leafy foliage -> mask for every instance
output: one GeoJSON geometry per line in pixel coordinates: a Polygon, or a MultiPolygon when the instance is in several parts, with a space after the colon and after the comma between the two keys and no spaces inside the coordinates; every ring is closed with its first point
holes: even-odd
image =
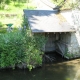
{"type": "Polygon", "coordinates": [[[41,50],[42,46],[44,45],[46,40],[45,39],[43,35],[42,34],[38,34],[33,36],[27,37],[29,38],[25,41],[29,43],[26,44],[30,46],[25,46],[27,47],[26,50],[27,54],[26,52],[26,57],[25,58],[29,68],[30,67],[31,67],[32,64],[33,66],[32,67],[34,68],[36,64],[37,67],[37,65],[41,65],[42,63],[42,56],[43,52],[41,50]]]}
{"type": "Polygon", "coordinates": [[[71,7],[72,3],[72,1],[70,0],[52,0],[54,4],[58,5],[56,6],[60,8],[60,10],[69,9],[73,8],[71,7]]]}
{"type": "Polygon", "coordinates": [[[74,10],[76,8],[80,10],[80,0],[77,0],[71,4],[71,6],[74,10]]]}
{"type": "Polygon", "coordinates": [[[6,5],[11,4],[9,3],[14,2],[14,6],[16,1],[18,4],[23,3],[25,3],[29,0],[0,0],[0,8],[3,9],[4,9],[6,5]]]}
{"type": "Polygon", "coordinates": [[[54,4],[55,3],[57,6],[61,6],[61,10],[68,9],[79,8],[80,10],[80,5],[79,7],[80,3],[80,0],[52,0],[54,4]]]}
{"type": "Polygon", "coordinates": [[[8,4],[12,1],[17,2],[26,2],[30,0],[0,0],[0,4],[3,3],[8,4]]]}
{"type": "Polygon", "coordinates": [[[62,6],[65,1],[63,0],[52,0],[56,5],[61,6],[62,6]]]}
{"type": "Polygon", "coordinates": [[[0,34],[0,67],[5,68],[5,67],[9,67],[12,66],[10,67],[15,68],[16,64],[22,63],[25,62],[27,66],[25,66],[29,68],[29,70],[30,70],[38,65],[41,65],[42,63],[42,56],[40,56],[44,53],[41,51],[42,46],[44,45],[46,41],[44,35],[40,34],[34,35],[32,35],[30,30],[28,28],[27,31],[26,29],[24,33],[24,30],[20,31],[19,30],[8,33],[2,34],[0,34]]]}
{"type": "MultiPolygon", "coordinates": [[[[22,33],[18,32],[9,32],[11,33],[1,34],[0,37],[0,53],[1,51],[0,55],[1,59],[0,57],[0,66],[2,67],[6,67],[11,66],[15,67],[15,64],[19,62],[20,60],[19,61],[20,57],[19,59],[18,56],[19,51],[23,51],[22,48],[24,47],[21,47],[23,46],[19,44],[21,44],[22,44],[23,40],[20,39],[22,39],[22,35],[19,35],[22,33]],[[19,46],[20,45],[20,48],[19,46]]],[[[21,54],[21,53],[20,52],[20,54],[21,54]]]]}

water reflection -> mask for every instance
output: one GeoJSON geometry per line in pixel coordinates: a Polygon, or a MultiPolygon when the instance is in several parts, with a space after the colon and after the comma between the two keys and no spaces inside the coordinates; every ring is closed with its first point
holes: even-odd
{"type": "Polygon", "coordinates": [[[52,64],[44,64],[42,67],[42,68],[33,69],[30,73],[28,70],[0,70],[0,80],[80,80],[80,59],[77,59],[69,61],[63,61],[61,57],[61,61],[56,61],[52,64]]]}

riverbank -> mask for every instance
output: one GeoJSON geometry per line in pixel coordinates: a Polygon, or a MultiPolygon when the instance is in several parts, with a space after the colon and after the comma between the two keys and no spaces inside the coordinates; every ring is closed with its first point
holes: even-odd
{"type": "Polygon", "coordinates": [[[55,60],[57,61],[55,61],[51,64],[45,64],[40,68],[33,69],[30,73],[30,71],[26,69],[21,69],[23,70],[19,69],[12,70],[10,69],[4,70],[0,70],[0,80],[27,80],[25,79],[32,80],[38,80],[36,79],[41,80],[54,80],[52,79],[56,80],[60,80],[58,79],[65,80],[76,80],[74,79],[79,80],[80,78],[80,74],[79,76],[80,72],[80,59],[77,59],[69,61],[67,60],[68,61],[63,61],[65,60],[60,58],[62,57],[58,55],[58,58],[55,60]]]}

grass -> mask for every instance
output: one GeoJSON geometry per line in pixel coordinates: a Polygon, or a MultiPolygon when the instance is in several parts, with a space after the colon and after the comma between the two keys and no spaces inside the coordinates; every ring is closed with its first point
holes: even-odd
{"type": "Polygon", "coordinates": [[[14,2],[12,2],[8,5],[5,5],[4,9],[0,9],[0,20],[1,26],[2,24],[4,28],[8,27],[4,24],[7,24],[12,23],[14,27],[18,27],[21,26],[23,14],[23,9],[35,9],[36,6],[32,3],[17,3],[17,1],[14,5],[14,2]]]}
{"type": "MultiPolygon", "coordinates": [[[[4,28],[8,27],[4,24],[9,24],[10,23],[14,24],[14,27],[20,26],[22,22],[22,14],[18,14],[15,16],[9,17],[3,16],[5,17],[1,17],[0,21],[4,26],[4,28]]],[[[9,13],[9,15],[10,15],[10,14],[9,13]]]]}

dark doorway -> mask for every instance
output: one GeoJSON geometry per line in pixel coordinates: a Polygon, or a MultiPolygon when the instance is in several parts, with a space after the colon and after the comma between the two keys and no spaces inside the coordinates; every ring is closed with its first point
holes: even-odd
{"type": "Polygon", "coordinates": [[[50,52],[45,52],[43,56],[43,63],[47,63],[45,64],[49,63],[47,64],[57,63],[62,62],[67,60],[61,55],[57,52],[56,51],[52,51],[50,52]]]}

